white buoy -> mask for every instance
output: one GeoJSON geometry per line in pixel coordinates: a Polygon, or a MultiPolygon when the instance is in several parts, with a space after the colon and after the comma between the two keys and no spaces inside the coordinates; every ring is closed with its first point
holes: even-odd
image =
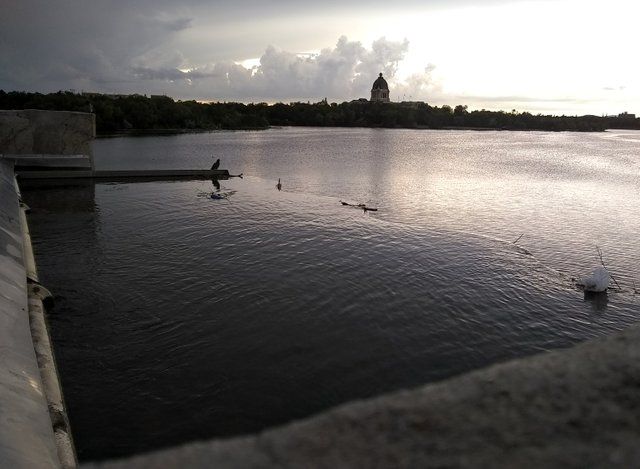
{"type": "Polygon", "coordinates": [[[602,292],[606,291],[609,285],[610,275],[606,268],[602,266],[597,266],[593,271],[590,276],[586,277],[582,279],[582,283],[585,291],[594,292],[602,292]]]}

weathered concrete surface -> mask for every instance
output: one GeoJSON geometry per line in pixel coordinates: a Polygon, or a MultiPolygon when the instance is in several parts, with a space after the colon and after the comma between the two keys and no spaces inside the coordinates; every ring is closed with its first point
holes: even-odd
{"type": "Polygon", "coordinates": [[[51,422],[34,350],[30,329],[28,311],[27,277],[24,265],[23,242],[20,220],[20,208],[10,162],[0,159],[0,235],[0,468],[54,468],[60,466],[51,422]]]}
{"type": "Polygon", "coordinates": [[[0,114],[0,154],[10,155],[41,154],[64,155],[92,155],[92,141],[95,136],[95,115],[90,113],[59,111],[27,110],[2,110],[0,114]]]}
{"type": "Polygon", "coordinates": [[[333,468],[627,468],[640,466],[640,327],[634,327],[613,336],[585,343],[568,350],[551,352],[494,366],[421,388],[363,402],[349,404],[311,419],[253,436],[225,441],[192,444],[131,459],[82,467],[107,469],[178,468],[333,468]]]}

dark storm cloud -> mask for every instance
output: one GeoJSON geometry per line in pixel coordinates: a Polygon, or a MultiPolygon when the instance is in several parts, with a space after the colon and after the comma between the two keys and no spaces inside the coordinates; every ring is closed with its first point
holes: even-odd
{"type": "Polygon", "coordinates": [[[189,28],[192,19],[175,11],[152,8],[152,2],[82,2],[67,0],[52,2],[37,0],[22,0],[18,2],[3,2],[0,26],[3,36],[0,42],[0,88],[48,91],[59,89],[76,88],[102,83],[113,83],[114,88],[132,78],[127,72],[133,60],[167,42],[177,33],[189,28]]]}
{"type": "Polygon", "coordinates": [[[191,27],[192,19],[190,18],[177,18],[173,19],[159,20],[159,22],[165,26],[168,30],[175,31],[180,31],[191,27]]]}

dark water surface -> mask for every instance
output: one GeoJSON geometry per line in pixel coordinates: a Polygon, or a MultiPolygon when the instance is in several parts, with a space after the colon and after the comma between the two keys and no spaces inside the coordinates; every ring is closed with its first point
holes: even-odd
{"type": "Polygon", "coordinates": [[[640,319],[640,300],[633,289],[640,286],[638,197],[640,190],[640,133],[623,131],[589,134],[380,130],[364,129],[277,129],[261,132],[227,132],[161,137],[102,139],[94,143],[98,169],[207,168],[217,158],[233,173],[245,176],[220,182],[221,201],[207,197],[215,188],[210,181],[87,184],[73,187],[24,187],[22,193],[32,209],[29,220],[41,280],[57,297],[49,318],[76,444],[82,460],[111,458],[198,439],[249,433],[310,415],[343,402],[430,382],[503,360],[572,344],[621,329],[640,319]],[[588,300],[570,280],[587,274],[599,262],[596,244],[623,291],[588,300]],[[341,205],[341,200],[379,208],[375,213],[341,205]],[[281,177],[282,192],[274,187],[281,177]]]}

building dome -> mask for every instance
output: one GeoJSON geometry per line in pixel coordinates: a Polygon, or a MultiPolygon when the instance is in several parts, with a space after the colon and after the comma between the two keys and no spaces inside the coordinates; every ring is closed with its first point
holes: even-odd
{"type": "Polygon", "coordinates": [[[386,80],[383,77],[381,72],[378,77],[374,82],[372,88],[373,89],[389,90],[386,80]]]}
{"type": "Polygon", "coordinates": [[[384,102],[389,102],[389,88],[387,82],[383,77],[381,72],[378,78],[374,82],[372,86],[371,93],[371,101],[384,102]]]}

